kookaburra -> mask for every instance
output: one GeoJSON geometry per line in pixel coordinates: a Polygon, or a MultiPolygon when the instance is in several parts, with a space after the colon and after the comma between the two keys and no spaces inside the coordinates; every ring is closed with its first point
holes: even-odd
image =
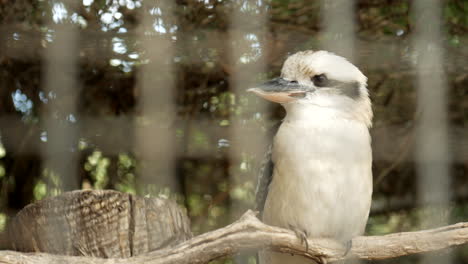
{"type": "MultiPolygon", "coordinates": [[[[372,161],[371,140],[368,129],[371,125],[372,111],[366,83],[367,79],[359,69],[344,58],[326,51],[302,51],[289,56],[282,67],[281,76],[249,90],[259,96],[282,105],[286,111],[286,116],[279,127],[260,173],[257,189],[257,209],[262,213],[262,219],[266,224],[291,229],[303,238],[331,238],[349,245],[352,238],[364,232],[371,204],[372,186],[372,161]]],[[[261,251],[260,256],[260,264],[285,264],[312,263],[304,257],[266,251],[261,251]]]]}

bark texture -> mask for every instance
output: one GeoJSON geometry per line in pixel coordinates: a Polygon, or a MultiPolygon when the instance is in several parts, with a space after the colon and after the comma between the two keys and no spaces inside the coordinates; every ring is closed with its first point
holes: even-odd
{"type": "Polygon", "coordinates": [[[147,252],[178,244],[190,238],[191,234],[189,220],[184,211],[174,202],[166,199],[158,198],[137,197],[129,194],[107,190],[86,190],[69,192],[28,205],[14,218],[7,231],[7,241],[10,249],[23,252],[42,252],[61,255],[82,256],[88,256],[104,258],[123,258],[140,255],[147,252]]]}

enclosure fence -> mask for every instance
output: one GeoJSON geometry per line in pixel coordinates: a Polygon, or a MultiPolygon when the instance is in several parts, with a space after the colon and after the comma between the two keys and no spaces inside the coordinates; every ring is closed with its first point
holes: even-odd
{"type": "MultiPolygon", "coordinates": [[[[127,133],[128,142],[109,142],[104,152],[118,155],[122,150],[134,152],[138,162],[138,185],[143,187],[155,184],[168,187],[175,192],[181,191],[176,180],[175,170],[177,158],[188,154],[174,143],[177,126],[184,122],[216,131],[220,121],[206,120],[181,120],[177,114],[175,87],[179,77],[174,65],[176,49],[181,48],[190,53],[190,46],[185,46],[184,39],[193,38],[188,31],[186,36],[177,35],[177,18],[172,11],[177,7],[174,0],[141,1],[141,25],[137,27],[135,35],[147,63],[141,66],[136,80],[139,97],[133,117],[95,116],[79,116],[76,110],[79,103],[78,62],[80,55],[80,41],[80,32],[74,24],[57,22],[60,18],[50,17],[46,24],[53,41],[46,42],[47,47],[43,55],[44,71],[41,86],[45,94],[56,93],[60,100],[51,100],[41,109],[40,118],[47,144],[38,144],[36,149],[16,149],[20,153],[39,151],[43,158],[43,168],[51,170],[61,177],[64,190],[81,189],[77,173],[79,164],[76,142],[87,133],[127,133]],[[57,122],[57,115],[64,117],[69,122],[57,122]]],[[[449,149],[449,128],[447,118],[447,79],[444,73],[443,63],[446,52],[441,42],[443,38],[441,0],[412,0],[411,17],[414,21],[414,31],[411,35],[411,49],[403,53],[398,45],[373,44],[355,40],[355,1],[342,0],[330,1],[321,0],[321,31],[317,36],[317,41],[307,48],[329,50],[344,56],[357,65],[364,62],[371,67],[385,60],[410,60],[417,76],[413,83],[417,89],[416,148],[414,159],[417,163],[419,205],[436,204],[443,208],[448,208],[451,193],[449,189],[450,181],[449,165],[453,159],[463,159],[466,152],[454,157],[449,149]]],[[[229,51],[229,65],[224,66],[229,75],[229,87],[234,95],[232,99],[237,103],[250,87],[262,79],[259,74],[265,73],[268,56],[277,56],[269,53],[269,36],[268,23],[269,2],[263,0],[233,1],[237,7],[230,17],[226,35],[208,34],[213,37],[205,42],[209,46],[223,45],[229,51]],[[248,65],[251,60],[257,60],[254,66],[248,65]]],[[[254,175],[250,178],[238,173],[244,166],[257,166],[243,162],[243,156],[246,151],[260,155],[269,142],[258,122],[247,122],[238,115],[233,114],[229,121],[229,135],[220,143],[229,145],[230,168],[229,172],[231,190],[250,182],[255,183],[254,175]]],[[[70,15],[80,2],[64,0],[51,5],[52,12],[55,16],[64,10],[70,15]]],[[[269,109],[266,103],[245,106],[260,116],[265,116],[269,109]]],[[[423,263],[450,263],[450,254],[435,258],[424,258],[423,263]]],[[[244,208],[231,199],[231,220],[236,219],[244,208]]],[[[15,128],[13,117],[2,116],[2,130],[15,128]]],[[[20,58],[25,51],[19,52],[13,44],[4,42],[3,46],[20,58]]],[[[389,158],[381,151],[374,151],[374,160],[389,158]]],[[[115,36],[106,32],[96,38],[111,41],[115,36]]],[[[201,152],[189,154],[209,158],[212,153],[201,152]]],[[[99,56],[106,52],[98,49],[87,53],[99,56]]],[[[448,218],[437,219],[438,224],[447,224],[448,218]]],[[[297,39],[289,39],[293,46],[297,39]]],[[[89,62],[93,63],[94,58],[90,57],[89,62]]],[[[395,133],[389,127],[389,134],[395,133]]]]}

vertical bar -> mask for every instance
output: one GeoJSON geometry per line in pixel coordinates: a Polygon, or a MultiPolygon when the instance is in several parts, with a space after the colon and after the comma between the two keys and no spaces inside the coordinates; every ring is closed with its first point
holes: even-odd
{"type": "Polygon", "coordinates": [[[46,23],[49,30],[46,34],[51,35],[52,39],[45,50],[43,59],[44,63],[44,73],[42,86],[45,95],[49,96],[48,103],[43,105],[40,114],[40,119],[44,129],[43,140],[47,140],[42,149],[43,159],[43,169],[48,169],[49,177],[58,177],[63,192],[79,188],[77,173],[78,169],[77,144],[77,137],[78,123],[72,121],[77,119],[77,105],[78,87],[76,79],[78,74],[77,69],[78,57],[78,31],[77,26],[70,23],[69,17],[76,6],[75,1],[66,0],[59,2],[51,2],[52,15],[46,23]]]}
{"type": "MultiPolygon", "coordinates": [[[[322,0],[321,3],[322,10],[321,15],[321,21],[323,29],[320,44],[320,48],[337,54],[344,57],[350,61],[355,62],[355,19],[354,15],[355,11],[355,0],[335,0],[331,1],[327,0],[322,0]]],[[[353,263],[362,263],[360,260],[356,259],[351,261],[353,263]]]]}
{"type": "MultiPolygon", "coordinates": [[[[231,91],[235,97],[235,107],[239,107],[240,97],[247,96],[246,89],[259,82],[258,77],[260,73],[265,73],[266,69],[264,60],[265,46],[262,42],[265,39],[267,18],[266,13],[266,3],[261,0],[246,0],[244,1],[233,1],[236,5],[229,18],[230,22],[229,35],[230,52],[229,56],[230,60],[229,64],[232,66],[229,78],[229,84],[231,91]]],[[[230,138],[231,142],[229,152],[229,190],[231,191],[229,212],[231,220],[237,219],[243,210],[240,201],[233,197],[233,191],[237,188],[244,188],[243,183],[250,181],[254,184],[258,183],[256,179],[242,177],[240,168],[245,160],[243,161],[243,154],[247,153],[246,149],[255,150],[259,152],[265,145],[266,138],[261,129],[260,125],[253,123],[252,130],[247,131],[244,126],[245,117],[240,117],[233,112],[230,117],[230,138]]],[[[244,110],[251,112],[255,111],[258,116],[263,116],[267,110],[265,101],[259,100],[258,104],[252,104],[247,107],[253,107],[252,111],[244,110]]],[[[243,254],[235,256],[234,263],[247,263],[249,256],[243,254]]],[[[261,160],[256,160],[257,164],[261,164],[261,160]]],[[[258,176],[255,170],[253,175],[258,176]]],[[[263,157],[261,153],[258,157],[263,157]]],[[[256,168],[259,166],[251,166],[256,168]]]]}
{"type": "Polygon", "coordinates": [[[165,0],[163,1],[143,1],[141,24],[138,29],[138,34],[142,44],[142,56],[149,61],[139,69],[137,84],[140,93],[138,97],[139,116],[135,119],[136,141],[136,153],[139,163],[139,172],[138,185],[141,192],[153,192],[162,188],[169,187],[172,192],[178,189],[174,178],[175,160],[175,130],[173,126],[175,118],[175,80],[173,74],[173,62],[174,44],[172,40],[174,33],[173,1],[165,0]]]}
{"type": "MultiPolygon", "coordinates": [[[[440,42],[443,38],[441,30],[441,2],[437,0],[415,0],[411,12],[415,30],[412,39],[415,58],[417,97],[418,117],[416,131],[416,154],[418,185],[419,203],[424,206],[441,209],[437,218],[425,219],[423,224],[438,225],[445,225],[449,219],[443,213],[447,208],[449,201],[449,190],[450,178],[449,165],[451,158],[448,149],[447,102],[447,89],[445,75],[442,67],[444,50],[440,42]]],[[[423,258],[422,263],[450,263],[450,255],[436,256],[431,255],[423,258]]]]}
{"type": "Polygon", "coordinates": [[[355,11],[355,1],[351,0],[334,0],[332,1],[322,0],[321,4],[322,6],[322,25],[324,29],[321,41],[321,48],[338,54],[345,57],[352,62],[354,59],[355,25],[354,13],[355,11]]]}
{"type": "MultiPolygon", "coordinates": [[[[240,97],[247,96],[246,89],[259,82],[258,78],[259,74],[265,73],[265,63],[263,56],[265,51],[262,42],[266,33],[266,4],[260,0],[236,1],[237,6],[233,10],[230,17],[229,41],[230,45],[230,65],[232,65],[229,82],[230,82],[230,88],[235,97],[236,107],[239,107],[240,97]]],[[[230,149],[230,190],[237,188],[247,181],[251,181],[255,183],[257,179],[246,179],[241,177],[240,173],[240,167],[242,163],[242,154],[246,152],[246,148],[256,150],[263,148],[265,145],[265,135],[261,132],[261,128],[258,124],[251,130],[247,130],[241,121],[246,118],[238,116],[234,111],[230,118],[230,136],[231,140],[230,149]]],[[[259,116],[267,112],[266,104],[263,100],[259,100],[259,104],[250,105],[259,116]]],[[[231,205],[230,212],[233,219],[238,217],[241,209],[238,205],[237,201],[231,196],[231,205]]]]}
{"type": "MultiPolygon", "coordinates": [[[[265,52],[262,42],[266,33],[266,4],[261,0],[247,0],[243,1],[236,1],[237,5],[233,10],[230,17],[229,41],[230,45],[230,65],[232,65],[229,81],[231,91],[235,97],[235,108],[240,107],[240,96],[246,96],[246,89],[257,82],[256,78],[261,73],[265,73],[265,62],[262,57],[265,52]]],[[[232,195],[237,188],[245,188],[242,184],[249,181],[256,183],[257,179],[247,179],[242,176],[240,168],[243,164],[242,155],[246,153],[246,148],[261,149],[264,147],[266,139],[261,129],[260,125],[254,125],[253,130],[247,131],[243,126],[242,117],[236,115],[234,110],[230,117],[230,141],[231,139],[229,158],[230,159],[229,174],[230,205],[229,212],[231,220],[237,219],[239,215],[246,208],[241,208],[239,200],[232,195]]],[[[265,101],[258,101],[261,103],[248,107],[254,107],[258,115],[265,114],[267,110],[265,101]]],[[[245,263],[249,262],[248,255],[243,254],[235,256],[235,263],[245,263]]],[[[256,160],[259,165],[262,160],[256,160]]],[[[256,170],[253,175],[257,176],[256,170]]],[[[264,155],[257,155],[261,157],[264,155]]]]}

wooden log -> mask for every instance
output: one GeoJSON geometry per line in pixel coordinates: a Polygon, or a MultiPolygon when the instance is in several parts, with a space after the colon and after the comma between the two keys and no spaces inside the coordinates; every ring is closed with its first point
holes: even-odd
{"type": "Polygon", "coordinates": [[[65,193],[55,197],[45,199],[29,205],[19,212],[13,220],[7,231],[7,244],[10,249],[23,252],[42,252],[62,255],[83,256],[89,256],[105,258],[122,258],[135,256],[166,247],[176,245],[192,237],[189,220],[185,212],[174,202],[167,199],[151,197],[139,197],[129,194],[108,190],[84,190],[65,193]]]}

